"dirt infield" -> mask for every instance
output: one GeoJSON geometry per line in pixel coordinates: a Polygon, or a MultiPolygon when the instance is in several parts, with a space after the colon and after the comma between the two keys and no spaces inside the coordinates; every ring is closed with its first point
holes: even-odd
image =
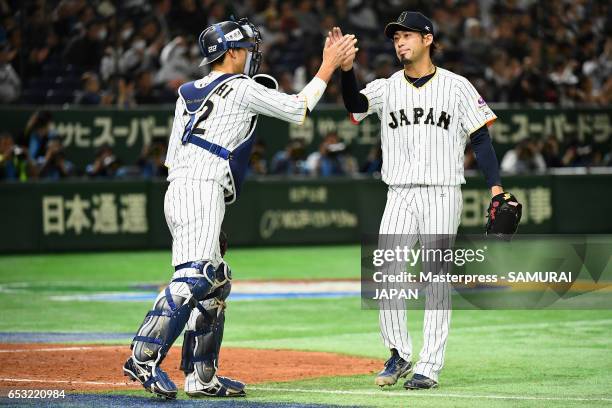
{"type": "MultiPolygon", "coordinates": [[[[141,388],[122,375],[121,367],[129,354],[129,349],[123,346],[79,345],[0,344],[0,359],[4,362],[0,366],[0,388],[41,389],[62,389],[69,391],[136,389],[141,388]]],[[[327,376],[338,376],[370,373],[380,368],[381,364],[379,360],[347,356],[329,353],[282,350],[268,350],[233,348],[223,348],[220,358],[220,374],[240,379],[248,384],[305,379],[327,376]]],[[[162,365],[181,389],[183,373],[179,371],[180,355],[180,347],[173,347],[162,365]]]]}

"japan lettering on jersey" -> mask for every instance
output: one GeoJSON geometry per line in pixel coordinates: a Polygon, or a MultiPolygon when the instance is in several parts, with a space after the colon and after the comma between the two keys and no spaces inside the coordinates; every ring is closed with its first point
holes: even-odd
{"type": "Polygon", "coordinates": [[[426,84],[416,88],[404,75],[403,70],[397,72],[387,79],[378,79],[370,83],[360,92],[368,98],[368,112],[351,114],[356,122],[375,112],[381,121],[381,139],[383,155],[382,177],[387,185],[456,185],[465,183],[463,167],[465,147],[470,134],[483,126],[492,124],[497,117],[467,79],[437,66],[435,75],[426,84]]]}
{"type": "MultiPolygon", "coordinates": [[[[259,114],[274,117],[291,123],[300,124],[304,121],[307,109],[306,100],[303,96],[286,94],[267,88],[251,79],[238,78],[221,85],[210,97],[197,127],[205,132],[199,136],[208,141],[220,145],[231,151],[243,142],[248,136],[253,116],[259,114]]],[[[229,167],[227,161],[193,144],[182,144],[181,139],[189,119],[183,100],[179,98],[176,104],[174,119],[165,164],[169,169],[168,181],[178,178],[183,178],[199,180],[215,180],[230,190],[229,167]]],[[[196,87],[202,88],[222,74],[215,71],[196,82],[196,87]]]]}

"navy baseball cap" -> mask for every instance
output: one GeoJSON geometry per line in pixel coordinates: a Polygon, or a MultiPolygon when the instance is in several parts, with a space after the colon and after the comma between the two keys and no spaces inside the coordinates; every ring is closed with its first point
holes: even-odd
{"type": "Polygon", "coordinates": [[[404,11],[400,15],[397,20],[386,25],[384,32],[386,37],[393,38],[395,31],[413,31],[420,32],[424,34],[430,34],[434,35],[434,28],[431,20],[419,12],[404,11]]]}

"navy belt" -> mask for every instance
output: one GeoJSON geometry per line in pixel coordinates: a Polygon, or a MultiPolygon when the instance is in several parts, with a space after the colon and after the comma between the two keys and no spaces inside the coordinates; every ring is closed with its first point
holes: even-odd
{"type": "Polygon", "coordinates": [[[225,160],[230,160],[232,152],[225,148],[219,145],[210,142],[206,140],[192,134],[188,140],[188,142],[197,146],[225,160]]]}

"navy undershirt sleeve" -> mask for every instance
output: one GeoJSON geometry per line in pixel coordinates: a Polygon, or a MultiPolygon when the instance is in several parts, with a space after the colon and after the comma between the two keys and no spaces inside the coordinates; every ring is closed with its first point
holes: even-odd
{"type": "Polygon", "coordinates": [[[501,182],[499,169],[499,165],[488,130],[487,126],[484,125],[470,135],[471,143],[479,169],[485,177],[487,185],[490,188],[497,185],[501,186],[501,182]]]}
{"type": "Polygon", "coordinates": [[[353,69],[347,71],[341,71],[341,85],[344,104],[348,112],[355,113],[365,113],[368,109],[368,99],[364,94],[360,93],[357,85],[357,81],[353,69]]]}

